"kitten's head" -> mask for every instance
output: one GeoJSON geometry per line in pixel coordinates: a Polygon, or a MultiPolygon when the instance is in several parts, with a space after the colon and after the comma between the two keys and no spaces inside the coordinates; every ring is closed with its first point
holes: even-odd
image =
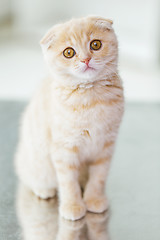
{"type": "Polygon", "coordinates": [[[87,18],[73,19],[65,23],[56,25],[51,29],[46,34],[41,41],[43,52],[48,65],[52,73],[71,80],[72,84],[76,81],[78,84],[83,83],[93,82],[100,78],[104,78],[116,71],[117,59],[118,52],[117,48],[117,40],[114,32],[112,26],[112,21],[98,17],[85,17],[87,18]]]}

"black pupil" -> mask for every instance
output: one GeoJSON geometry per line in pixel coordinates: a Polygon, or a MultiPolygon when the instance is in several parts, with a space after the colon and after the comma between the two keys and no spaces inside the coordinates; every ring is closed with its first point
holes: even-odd
{"type": "Polygon", "coordinates": [[[70,55],[71,51],[69,49],[68,51],[68,55],[70,55]]]}
{"type": "Polygon", "coordinates": [[[94,42],[94,46],[97,46],[97,44],[98,43],[94,42]]]}

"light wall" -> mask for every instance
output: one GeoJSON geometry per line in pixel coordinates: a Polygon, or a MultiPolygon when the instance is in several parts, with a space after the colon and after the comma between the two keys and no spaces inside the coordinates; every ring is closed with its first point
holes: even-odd
{"type": "Polygon", "coordinates": [[[10,0],[0,0],[0,23],[2,20],[2,22],[9,18],[11,11],[11,9],[10,0]]]}

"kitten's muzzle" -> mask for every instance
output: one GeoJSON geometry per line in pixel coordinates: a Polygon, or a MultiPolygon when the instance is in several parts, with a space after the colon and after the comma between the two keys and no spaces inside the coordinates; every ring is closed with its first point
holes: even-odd
{"type": "Polygon", "coordinates": [[[81,60],[81,62],[86,64],[88,66],[91,59],[92,58],[87,58],[83,60],[81,60]]]}

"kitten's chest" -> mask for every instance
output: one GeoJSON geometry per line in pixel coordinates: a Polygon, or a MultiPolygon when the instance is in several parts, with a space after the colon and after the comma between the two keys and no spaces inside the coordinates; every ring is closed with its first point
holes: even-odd
{"type": "Polygon", "coordinates": [[[79,149],[84,159],[95,156],[101,152],[104,144],[110,136],[110,130],[114,124],[113,114],[114,108],[105,104],[97,104],[96,106],[92,106],[81,109],[80,108],[67,111],[67,109],[64,109],[63,114],[55,114],[53,126],[53,138],[55,142],[63,141],[63,145],[70,147],[73,146],[78,146],[79,149]]]}
{"type": "Polygon", "coordinates": [[[103,147],[106,142],[114,136],[116,132],[120,122],[123,110],[123,98],[121,98],[121,93],[117,94],[114,92],[107,92],[106,89],[97,88],[88,91],[81,94],[75,93],[68,97],[65,101],[61,101],[61,99],[59,96],[59,101],[55,100],[53,106],[54,104],[50,126],[52,127],[52,136],[53,142],[60,144],[61,146],[65,146],[69,148],[76,146],[84,156],[86,158],[91,155],[95,156],[101,152],[103,147]]]}
{"type": "Polygon", "coordinates": [[[101,104],[103,103],[96,104],[92,103],[92,104],[84,106],[75,106],[73,105],[72,107],[68,108],[64,106],[55,110],[53,118],[54,123],[53,124],[58,130],[67,132],[68,129],[69,133],[72,129],[75,133],[79,131],[81,132],[87,130],[91,133],[95,135],[99,133],[110,123],[115,107],[107,106],[107,104],[101,104]]]}

